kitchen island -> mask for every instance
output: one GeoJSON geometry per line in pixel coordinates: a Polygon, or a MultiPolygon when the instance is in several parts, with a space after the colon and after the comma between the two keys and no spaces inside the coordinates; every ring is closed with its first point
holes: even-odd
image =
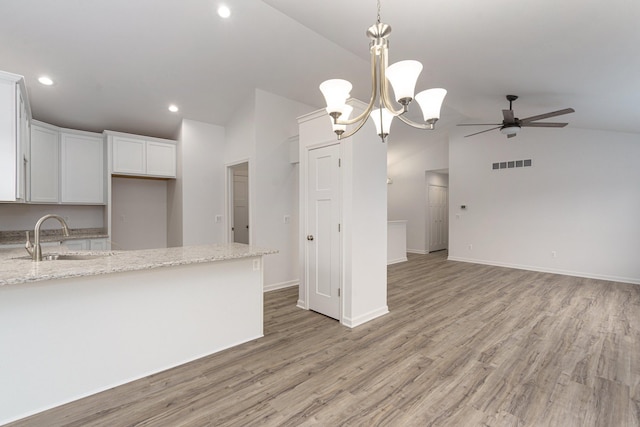
{"type": "Polygon", "coordinates": [[[131,251],[75,254],[63,260],[32,262],[23,250],[0,251],[0,425],[179,365],[262,336],[263,314],[263,255],[277,252],[239,244],[228,244],[131,251]]]}

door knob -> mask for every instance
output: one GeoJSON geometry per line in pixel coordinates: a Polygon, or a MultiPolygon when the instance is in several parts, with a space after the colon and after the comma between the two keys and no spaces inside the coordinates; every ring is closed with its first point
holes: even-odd
{"type": "Polygon", "coordinates": [[[314,236],[312,235],[308,235],[307,238],[307,240],[311,241],[314,240],[314,236]]]}

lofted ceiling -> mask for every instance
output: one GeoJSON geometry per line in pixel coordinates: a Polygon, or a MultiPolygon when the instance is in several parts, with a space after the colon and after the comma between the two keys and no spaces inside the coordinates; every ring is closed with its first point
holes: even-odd
{"type": "MultiPolygon", "coordinates": [[[[98,1],[76,0],[1,0],[0,5],[0,70],[25,75],[34,118],[60,126],[93,131],[112,130],[175,138],[182,117],[224,126],[256,87],[321,109],[324,103],[317,85],[328,78],[346,78],[354,84],[353,96],[366,101],[369,97],[369,52],[365,31],[376,19],[376,0],[227,0],[233,14],[226,21],[216,15],[218,0],[120,0],[98,1]],[[36,78],[45,73],[56,82],[51,88],[40,85],[36,78]],[[166,110],[172,102],[181,108],[177,115],[166,110]]],[[[636,0],[561,0],[514,1],[510,0],[460,1],[382,0],[381,19],[392,26],[390,60],[419,59],[425,67],[417,88],[442,87],[447,89],[440,128],[471,120],[501,122],[501,109],[508,107],[505,94],[520,95],[513,108],[520,118],[568,107],[575,107],[576,113],[566,116],[569,126],[640,133],[640,103],[635,99],[640,93],[640,55],[634,54],[640,44],[640,3],[636,0]]]]}

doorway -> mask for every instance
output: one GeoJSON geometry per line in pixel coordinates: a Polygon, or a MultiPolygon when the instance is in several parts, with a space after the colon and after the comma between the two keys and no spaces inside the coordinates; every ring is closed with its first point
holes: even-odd
{"type": "Polygon", "coordinates": [[[229,199],[227,203],[228,207],[229,229],[228,240],[231,242],[249,244],[250,240],[250,219],[249,174],[249,162],[243,162],[234,165],[228,166],[228,193],[229,199]]]}
{"type": "Polygon", "coordinates": [[[429,239],[428,252],[443,250],[448,249],[448,188],[444,186],[429,184],[428,188],[429,226],[429,239]]]}

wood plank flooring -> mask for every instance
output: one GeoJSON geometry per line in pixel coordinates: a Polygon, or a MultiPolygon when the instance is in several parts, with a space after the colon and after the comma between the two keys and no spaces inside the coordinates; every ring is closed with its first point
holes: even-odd
{"type": "Polygon", "coordinates": [[[265,293],[265,337],[170,370],[24,419],[10,426],[466,426],[592,426],[615,427],[640,426],[640,286],[472,264],[446,261],[446,252],[425,255],[411,255],[408,262],[389,266],[388,302],[391,313],[352,330],[321,315],[296,308],[297,288],[265,293]]]}

